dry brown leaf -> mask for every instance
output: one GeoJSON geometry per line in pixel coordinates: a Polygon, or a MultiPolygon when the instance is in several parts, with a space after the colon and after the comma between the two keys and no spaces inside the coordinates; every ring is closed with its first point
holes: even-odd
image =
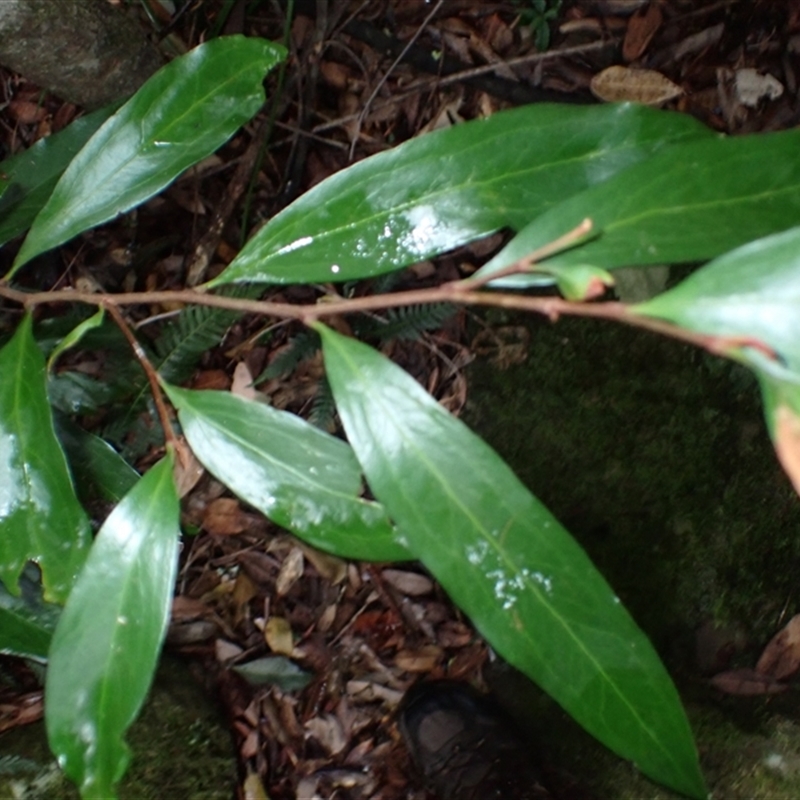
{"type": "Polygon", "coordinates": [[[220,639],[215,640],[215,657],[219,663],[225,663],[241,655],[244,650],[239,646],[226,640],[220,639]]]}
{"type": "Polygon", "coordinates": [[[176,488],[179,498],[184,498],[197,484],[206,471],[188,447],[182,447],[180,453],[180,457],[176,459],[174,470],[174,478],[176,488]]]}
{"type": "Polygon", "coordinates": [[[171,609],[171,620],[179,622],[191,620],[212,615],[214,610],[201,600],[183,595],[178,595],[173,598],[171,609]]]}
{"type": "Polygon", "coordinates": [[[300,542],[298,545],[302,550],[306,558],[314,567],[319,574],[333,585],[337,585],[344,581],[347,576],[347,562],[335,556],[322,552],[300,542]]]}
{"type": "Polygon", "coordinates": [[[264,630],[264,634],[265,640],[273,653],[289,656],[293,653],[294,647],[293,635],[290,623],[284,617],[270,617],[267,621],[264,630]]]}
{"type": "Polygon", "coordinates": [[[245,362],[241,361],[236,366],[234,370],[233,381],[231,387],[231,393],[240,397],[251,400],[257,399],[258,395],[257,391],[253,386],[253,377],[248,366],[245,362]]]}
{"type": "Polygon", "coordinates": [[[430,594],[433,590],[434,586],[432,581],[424,575],[410,571],[391,569],[384,569],[381,574],[384,580],[402,593],[408,596],[420,596],[430,594]]]}
{"type": "Polygon", "coordinates": [[[37,123],[43,120],[47,114],[47,110],[38,103],[22,100],[12,100],[7,107],[8,113],[19,123],[27,125],[37,123]]]}
{"type": "Polygon", "coordinates": [[[280,571],[276,580],[276,592],[279,597],[286,595],[294,584],[300,577],[303,573],[305,564],[303,551],[298,547],[293,547],[281,565],[280,571]]]}
{"type": "Polygon", "coordinates": [[[644,53],[653,37],[662,24],[663,18],[658,2],[653,2],[644,10],[639,10],[630,20],[623,45],[623,59],[628,62],[636,60],[644,53]]]}
{"type": "Polygon", "coordinates": [[[208,505],[204,513],[202,526],[209,533],[216,535],[234,535],[242,532],[248,528],[249,518],[242,510],[237,500],[233,498],[218,498],[208,505]]]}
{"type": "Polygon", "coordinates": [[[226,391],[230,386],[230,380],[226,372],[220,369],[213,369],[209,370],[204,370],[198,373],[192,380],[191,387],[199,390],[208,389],[226,391]]]}
{"type": "Polygon", "coordinates": [[[738,669],[720,673],[711,679],[711,684],[720,691],[728,694],[744,696],[751,696],[780,693],[786,690],[788,686],[780,683],[773,678],[750,669],[738,669]]]}
{"type": "Polygon", "coordinates": [[[329,755],[335,755],[343,751],[348,742],[340,722],[332,713],[307,720],[304,725],[307,735],[317,740],[329,755]]]}
{"type": "Polygon", "coordinates": [[[436,645],[428,644],[421,647],[417,650],[402,650],[398,652],[395,658],[395,662],[396,666],[408,672],[417,673],[426,673],[431,671],[437,666],[444,656],[443,650],[436,645]]]}
{"type": "Polygon", "coordinates": [[[683,94],[683,89],[655,70],[638,69],[615,65],[604,70],[593,77],[590,86],[594,95],[603,101],[610,102],[631,101],[653,106],[661,105],[683,94]]]}
{"type": "Polygon", "coordinates": [[[795,674],[800,667],[800,615],[795,615],[778,634],[776,634],[763,651],[756,665],[756,672],[781,680],[795,674]]]}
{"type": "Polygon", "coordinates": [[[779,406],[776,410],[775,415],[774,444],[777,455],[780,462],[791,481],[796,492],[800,495],[800,420],[793,410],[785,406],[779,406]]]}

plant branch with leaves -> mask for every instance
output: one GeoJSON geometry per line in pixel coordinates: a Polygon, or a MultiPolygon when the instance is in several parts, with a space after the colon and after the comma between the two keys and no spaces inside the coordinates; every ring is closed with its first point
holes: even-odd
{"type": "MultiPolygon", "coordinates": [[[[0,577],[10,601],[0,606],[0,648],[48,663],[46,713],[50,744],[85,797],[111,797],[128,760],[124,735],[146,695],[163,639],[180,531],[170,441],[152,441],[167,454],[140,479],[124,461],[124,478],[109,489],[106,466],[93,474],[117,505],[91,543],[89,520],[76,494],[67,440],[54,423],[55,376],[48,373],[32,311],[49,303],[98,306],[115,319],[144,369],[168,438],[171,424],[161,392],[175,408],[183,435],[200,463],[234,494],[309,544],[347,558],[383,562],[416,559],[425,565],[498,653],[543,687],[589,732],[648,776],[692,798],[707,796],[694,743],[677,691],[651,644],[582,549],[495,452],[379,351],[322,323],[331,317],[428,304],[479,305],[617,321],[678,338],[749,365],[761,381],[768,425],[782,464],[800,490],[800,227],[800,131],[722,139],[688,117],[631,105],[523,107],[419,137],[331,176],[268,221],[219,275],[196,289],[111,294],[23,289],[15,280],[31,259],[145,201],[222,144],[264,105],[263,75],[286,55],[281,47],[260,40],[228,37],[206,43],[159,71],[125,106],[79,122],[36,147],[33,170],[17,156],[2,164],[0,241],[30,230],[0,288],[5,307],[27,311],[0,352],[0,577]],[[224,392],[181,388],[186,372],[175,366],[218,342],[237,314],[303,321],[321,340],[328,382],[347,440],[331,436],[298,416],[224,392]],[[348,298],[329,286],[387,275],[505,228],[516,234],[486,265],[467,278],[424,289],[348,298]],[[709,262],[675,287],[638,306],[603,300],[619,267],[709,262]],[[122,318],[122,306],[185,304],[169,349],[149,353],[122,318]],[[18,577],[29,560],[38,563],[46,600],[65,609],[54,626],[35,622],[19,596],[18,577]],[[302,305],[257,298],[287,283],[318,287],[318,302],[302,305]],[[245,296],[230,294],[231,284],[243,284],[245,296]],[[561,296],[525,294],[545,287],[561,296]]],[[[81,319],[58,336],[57,352],[90,345],[99,323],[81,319]]],[[[104,466],[122,459],[94,434],[78,431],[104,466]]],[[[120,337],[103,332],[103,342],[117,348],[120,337]]]]}

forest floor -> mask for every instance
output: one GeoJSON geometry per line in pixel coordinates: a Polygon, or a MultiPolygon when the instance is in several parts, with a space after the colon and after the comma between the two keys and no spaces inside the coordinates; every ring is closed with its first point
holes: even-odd
{"type": "MultiPolygon", "coordinates": [[[[425,133],[525,103],[637,100],[695,116],[717,132],[739,135],[790,128],[800,123],[800,6],[768,0],[518,0],[496,3],[479,0],[315,0],[252,3],[200,0],[185,3],[161,41],[180,52],[217,33],[241,33],[289,42],[290,53],[285,72],[271,76],[268,108],[219,152],[139,211],[68,244],[47,267],[60,286],[90,277],[106,288],[180,288],[199,242],[206,250],[209,278],[232,260],[255,225],[271,217],[310,187],[353,162],[425,133]],[[239,165],[254,164],[252,190],[244,203],[239,165]],[[219,220],[221,235],[204,238],[219,220]]],[[[422,677],[453,677],[485,688],[492,657],[488,647],[421,567],[347,563],[308,548],[226,494],[221,485],[205,474],[183,503],[183,525],[197,534],[185,539],[167,647],[191,660],[226,710],[239,758],[242,797],[259,781],[272,799],[421,800],[395,722],[396,707],[405,690],[422,677]],[[296,689],[297,674],[246,675],[232,668],[269,654],[283,655],[299,666],[303,689],[296,689]]],[[[536,331],[505,318],[495,325],[460,311],[443,326],[385,344],[384,351],[416,376],[451,412],[465,415],[502,448],[505,433],[493,431],[491,400],[503,390],[482,372],[489,360],[512,371],[534,355],[536,331]],[[492,387],[473,397],[473,380],[492,387]],[[478,355],[483,364],[476,373],[467,367],[478,355]]],[[[245,317],[233,324],[222,346],[208,352],[192,375],[189,386],[239,391],[251,384],[274,405],[333,426],[320,393],[322,367],[319,354],[299,352],[299,324],[264,329],[261,322],[245,317]]],[[[47,96],[18,76],[1,72],[0,148],[10,155],[68,124],[80,110],[47,96]]],[[[400,287],[426,286],[470,274],[506,240],[503,233],[403,272],[400,287]]],[[[573,759],[565,769],[556,757],[550,771],[559,800],[611,796],[605,783],[594,784],[573,759]]],[[[553,490],[553,503],[591,538],[610,519],[607,510],[590,513],[553,490]]],[[[143,433],[118,445],[138,467],[153,463],[159,445],[143,433]]],[[[713,640],[706,648],[745,650],[738,631],[713,640]]],[[[779,616],[757,613],[763,645],[778,628],[779,616]]],[[[697,682],[726,667],[714,656],[697,668],[697,682]]],[[[723,394],[741,378],[710,376],[715,391],[723,394]]],[[[652,636],[668,652],[671,634],[654,623],[652,636]]],[[[284,288],[284,300],[303,300],[303,289],[284,288]]],[[[158,325],[147,325],[141,335],[157,337],[158,325]]],[[[749,628],[743,635],[752,644],[760,635],[749,628]]],[[[693,668],[677,658],[685,675],[693,668]]]]}

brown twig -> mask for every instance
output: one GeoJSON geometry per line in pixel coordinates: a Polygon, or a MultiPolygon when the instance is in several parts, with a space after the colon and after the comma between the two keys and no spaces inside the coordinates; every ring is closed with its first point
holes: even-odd
{"type": "Polygon", "coordinates": [[[147,377],[167,444],[173,446],[177,454],[182,458],[183,454],[183,448],[172,427],[168,410],[161,389],[157,373],[117,306],[107,300],[109,296],[101,296],[100,305],[106,310],[120,329],[128,342],[147,377]]]}
{"type": "Polygon", "coordinates": [[[591,233],[593,225],[591,219],[587,218],[572,230],[562,236],[503,268],[492,273],[468,278],[450,284],[461,291],[472,291],[500,278],[533,271],[536,264],[555,254],[571,247],[577,244],[591,233]]]}
{"type": "MultiPolygon", "coordinates": [[[[592,303],[570,301],[555,297],[531,297],[499,292],[465,290],[456,282],[437,287],[349,299],[332,299],[312,305],[300,305],[225,297],[191,290],[184,290],[103,294],[65,290],[50,292],[26,293],[0,284],[0,296],[28,307],[44,304],[76,302],[105,307],[109,312],[122,306],[159,303],[183,303],[214,307],[287,319],[293,319],[308,323],[325,317],[420,304],[449,302],[455,304],[492,306],[541,314],[554,321],[563,316],[589,317],[613,321],[655,332],[697,346],[717,355],[746,346],[756,349],[770,358],[776,358],[775,352],[756,338],[715,336],[693,332],[664,321],[632,313],[624,304],[616,302],[592,303]]],[[[156,375],[151,365],[148,377],[156,375]]]]}
{"type": "Polygon", "coordinates": [[[365,102],[357,121],[356,130],[352,138],[349,157],[351,161],[354,156],[355,147],[359,137],[361,128],[368,114],[372,103],[391,74],[412,47],[429,23],[438,12],[443,4],[444,0],[438,0],[437,4],[427,15],[419,27],[411,38],[404,46],[402,50],[391,65],[378,82],[365,102]]]}

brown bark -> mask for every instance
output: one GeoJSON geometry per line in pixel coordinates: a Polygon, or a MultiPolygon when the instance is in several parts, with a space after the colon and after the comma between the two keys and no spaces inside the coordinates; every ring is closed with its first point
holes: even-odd
{"type": "Polygon", "coordinates": [[[110,5],[108,0],[1,0],[0,5],[0,63],[36,84],[66,100],[88,109],[93,109],[132,94],[165,61],[135,18],[110,5]]]}

